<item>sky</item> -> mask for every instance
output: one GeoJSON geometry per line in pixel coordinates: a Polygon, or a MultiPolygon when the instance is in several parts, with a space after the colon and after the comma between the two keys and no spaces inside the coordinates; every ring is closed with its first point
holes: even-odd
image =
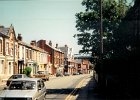
{"type": "Polygon", "coordinates": [[[78,46],[77,43],[77,39],[73,37],[73,35],[79,33],[75,27],[76,24],[75,20],[76,22],[75,14],[80,12],[84,10],[84,8],[81,4],[82,0],[0,0],[0,25],[2,25],[6,27],[10,27],[11,23],[13,25],[17,36],[19,32],[20,34],[21,32],[23,39],[23,41],[27,43],[30,43],[31,40],[37,40],[43,39],[47,41],[45,42],[49,42],[51,40],[53,45],[55,46],[56,43],[60,46],[68,45],[68,47],[73,48],[73,54],[78,53],[81,48],[81,46],[78,46]]]}

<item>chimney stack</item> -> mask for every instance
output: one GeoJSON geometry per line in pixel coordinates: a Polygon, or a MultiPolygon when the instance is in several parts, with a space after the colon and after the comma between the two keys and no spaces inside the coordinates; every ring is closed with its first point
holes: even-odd
{"type": "Polygon", "coordinates": [[[50,41],[49,40],[49,45],[52,46],[52,42],[50,41]]]}
{"type": "Polygon", "coordinates": [[[36,46],[36,40],[32,40],[30,43],[30,45],[35,46],[36,46]]]}
{"type": "Polygon", "coordinates": [[[17,39],[21,41],[22,41],[22,37],[20,33],[18,33],[17,39]]]}
{"type": "Polygon", "coordinates": [[[58,44],[57,43],[55,48],[58,48],[58,44]]]}

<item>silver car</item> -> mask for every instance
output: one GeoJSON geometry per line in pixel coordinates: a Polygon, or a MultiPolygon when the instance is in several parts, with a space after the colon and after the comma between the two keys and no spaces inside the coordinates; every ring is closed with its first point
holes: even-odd
{"type": "Polygon", "coordinates": [[[9,85],[12,79],[25,78],[30,78],[25,74],[12,74],[14,75],[10,76],[6,83],[7,87],[9,85]]]}
{"type": "Polygon", "coordinates": [[[47,93],[45,85],[43,80],[39,78],[26,78],[22,79],[15,79],[11,80],[11,82],[8,87],[1,91],[0,94],[0,100],[45,100],[46,93],[47,93]]]}

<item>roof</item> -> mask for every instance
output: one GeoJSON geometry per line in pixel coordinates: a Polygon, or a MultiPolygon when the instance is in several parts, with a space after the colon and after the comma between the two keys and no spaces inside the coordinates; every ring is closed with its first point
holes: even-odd
{"type": "Polygon", "coordinates": [[[35,50],[39,50],[38,51],[47,53],[49,52],[47,52],[43,49],[40,48],[36,46],[33,46],[27,43],[22,41],[18,41],[19,44],[25,46],[29,48],[31,48],[35,50]]]}
{"type": "Polygon", "coordinates": [[[3,35],[9,36],[9,30],[10,28],[1,27],[0,25],[0,33],[5,34],[3,35]]]}
{"type": "Polygon", "coordinates": [[[91,54],[75,54],[74,57],[74,59],[87,59],[92,57],[91,54]]]}

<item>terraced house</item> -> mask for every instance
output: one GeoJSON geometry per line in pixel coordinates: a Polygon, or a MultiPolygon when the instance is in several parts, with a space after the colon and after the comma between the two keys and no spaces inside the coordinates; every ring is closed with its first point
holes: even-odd
{"type": "Polygon", "coordinates": [[[18,43],[16,39],[15,31],[13,26],[12,25],[8,28],[3,27],[5,26],[0,26],[0,79],[5,78],[8,76],[12,75],[13,73],[17,73],[17,68],[18,62],[17,64],[18,58],[18,43]]]}
{"type": "Polygon", "coordinates": [[[1,80],[7,78],[13,74],[20,73],[22,73],[24,68],[27,66],[30,66],[32,69],[32,74],[36,73],[37,70],[45,70],[47,69],[46,66],[48,62],[47,57],[48,53],[42,49],[38,47],[37,46],[32,44],[28,44],[22,41],[21,33],[20,35],[19,33],[17,39],[16,36],[15,31],[13,26],[12,25],[8,28],[3,27],[5,26],[0,26],[0,78],[1,80]]]}
{"type": "Polygon", "coordinates": [[[64,53],[58,49],[51,46],[51,43],[48,44],[48,46],[45,42],[45,40],[41,40],[37,42],[34,40],[30,42],[30,44],[27,43],[23,41],[23,38],[20,33],[16,38],[16,34],[13,26],[11,25],[10,27],[6,28],[4,26],[0,26],[0,80],[5,79],[6,79],[13,74],[19,73],[23,73],[23,69],[28,66],[32,68],[32,74],[36,73],[39,70],[47,70],[50,74],[54,74],[59,70],[63,71],[64,65],[64,53]]]}

